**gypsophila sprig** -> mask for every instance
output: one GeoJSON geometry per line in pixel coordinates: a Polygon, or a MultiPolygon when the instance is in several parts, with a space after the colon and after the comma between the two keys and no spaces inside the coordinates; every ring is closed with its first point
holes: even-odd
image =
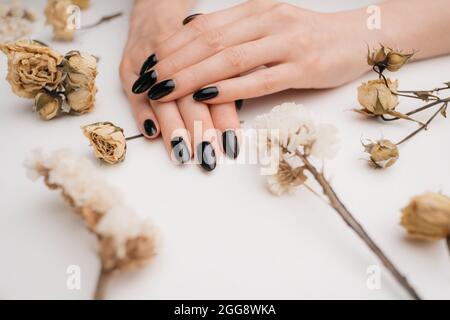
{"type": "Polygon", "coordinates": [[[28,177],[34,181],[41,177],[50,189],[60,190],[64,198],[75,210],[83,220],[86,226],[98,239],[99,246],[98,253],[101,263],[101,270],[94,298],[99,299],[104,297],[107,282],[112,275],[137,268],[150,262],[156,252],[156,240],[154,228],[148,219],[141,218],[130,208],[125,205],[121,192],[103,179],[96,170],[92,163],[86,159],[77,157],[67,150],[59,150],[52,152],[45,152],[41,150],[35,150],[25,162],[28,177]]]}
{"type": "Polygon", "coordinates": [[[36,19],[34,13],[25,7],[21,4],[17,2],[13,2],[9,4],[0,4],[0,43],[15,41],[30,34],[33,29],[33,24],[36,19]]]}
{"type": "Polygon", "coordinates": [[[22,40],[12,43],[0,44],[0,48],[6,55],[8,59],[8,71],[6,79],[9,83],[14,93],[20,97],[34,100],[34,111],[38,113],[43,120],[50,120],[64,114],[79,115],[91,112],[95,105],[97,67],[98,59],[91,54],[72,51],[63,56],[54,50],[37,41],[22,40]]]}
{"type": "Polygon", "coordinates": [[[386,168],[392,166],[397,160],[399,156],[398,146],[409,140],[421,131],[426,130],[434,119],[440,114],[445,118],[447,115],[447,108],[450,101],[450,97],[441,98],[439,94],[443,91],[450,89],[450,82],[446,82],[444,86],[429,90],[398,90],[398,80],[391,80],[384,75],[385,70],[395,72],[402,68],[414,55],[414,52],[408,53],[404,53],[399,50],[394,50],[380,45],[379,49],[372,51],[368,50],[367,63],[372,67],[374,72],[378,75],[378,79],[367,82],[358,87],[357,92],[357,97],[362,109],[352,109],[355,111],[366,116],[374,118],[378,117],[386,121],[394,121],[402,119],[416,122],[421,126],[402,139],[395,143],[388,139],[382,139],[375,143],[363,144],[366,152],[370,155],[370,163],[376,165],[373,167],[382,168],[386,168]],[[399,97],[414,99],[426,102],[427,104],[404,113],[400,112],[396,110],[399,103],[399,97]],[[410,117],[435,106],[438,108],[427,121],[423,122],[410,117]]]}
{"type": "Polygon", "coordinates": [[[338,213],[345,222],[364,242],[370,249],[382,262],[395,278],[414,299],[420,299],[418,294],[396,267],[372,239],[361,225],[344,205],[323,173],[323,167],[320,171],[314,163],[318,160],[331,159],[336,153],[336,130],[333,126],[326,124],[316,124],[303,107],[294,103],[286,103],[276,107],[267,114],[259,116],[255,119],[254,126],[258,133],[258,146],[260,155],[275,151],[276,157],[270,157],[276,164],[276,172],[268,177],[268,183],[269,189],[273,194],[280,195],[296,187],[303,186],[325,201],[338,213]],[[308,176],[312,177],[320,186],[326,199],[307,184],[308,176]]]}

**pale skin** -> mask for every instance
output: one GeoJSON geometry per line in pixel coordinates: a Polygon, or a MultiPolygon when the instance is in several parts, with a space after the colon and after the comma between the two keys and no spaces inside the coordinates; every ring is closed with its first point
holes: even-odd
{"type": "Polygon", "coordinates": [[[391,0],[380,3],[381,15],[381,30],[369,30],[366,22],[369,15],[365,8],[337,13],[319,13],[271,0],[257,0],[244,2],[234,7],[207,14],[199,15],[183,26],[182,21],[190,11],[193,1],[187,0],[136,0],[131,18],[129,36],[120,70],[123,86],[128,98],[139,128],[151,140],[161,133],[168,151],[172,153],[171,139],[180,135],[187,143],[190,156],[196,153],[198,141],[191,141],[194,121],[202,121],[203,131],[216,128],[217,134],[204,137],[205,141],[210,141],[217,153],[223,149],[219,133],[240,128],[234,101],[262,96],[289,89],[318,88],[336,87],[356,79],[370,69],[366,62],[367,45],[373,49],[381,43],[386,46],[416,52],[415,59],[423,59],[450,53],[450,13],[448,0],[391,0]],[[152,52],[157,56],[157,63],[146,72],[154,71],[156,76],[149,90],[151,98],[146,94],[132,94],[131,89],[138,77],[142,64],[152,52]],[[161,82],[170,79],[174,88],[170,93],[162,96],[153,94],[161,82]],[[157,131],[151,136],[144,130],[143,123],[148,118],[154,122],[157,131]]]}

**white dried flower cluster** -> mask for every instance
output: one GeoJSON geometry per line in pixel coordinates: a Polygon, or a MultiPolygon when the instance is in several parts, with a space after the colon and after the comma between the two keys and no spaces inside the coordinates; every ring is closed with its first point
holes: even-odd
{"type": "Polygon", "coordinates": [[[14,41],[20,38],[24,37],[28,35],[32,32],[32,27],[35,17],[33,13],[27,9],[17,2],[13,2],[10,4],[0,4],[0,43],[5,42],[14,41]]]}
{"type": "Polygon", "coordinates": [[[98,173],[93,165],[89,160],[77,157],[68,150],[59,150],[52,152],[45,152],[41,150],[35,150],[25,162],[28,177],[33,180],[44,177],[46,184],[53,189],[61,189],[65,198],[79,211],[89,229],[95,233],[101,242],[100,254],[103,266],[107,266],[109,272],[118,269],[123,269],[139,265],[153,256],[155,248],[154,229],[149,221],[141,218],[131,209],[124,205],[122,194],[117,189],[106,182],[98,173]]]}
{"type": "Polygon", "coordinates": [[[285,151],[291,153],[299,151],[305,154],[305,156],[314,156],[318,158],[327,159],[333,158],[336,152],[337,135],[337,131],[335,127],[329,124],[316,124],[309,113],[303,106],[293,103],[284,103],[273,108],[269,113],[258,116],[254,122],[254,127],[259,133],[264,132],[263,136],[267,137],[267,141],[259,141],[262,143],[268,143],[270,147],[279,146],[285,151]]]}
{"type": "Polygon", "coordinates": [[[267,177],[267,184],[269,191],[278,196],[290,191],[293,188],[302,185],[307,179],[304,164],[299,155],[306,157],[312,156],[321,159],[328,159],[333,158],[336,153],[337,137],[337,131],[334,126],[327,124],[319,124],[315,123],[310,114],[300,105],[293,103],[285,103],[275,107],[268,113],[257,117],[254,122],[254,127],[258,132],[258,138],[260,154],[274,149],[279,151],[277,159],[271,159],[276,161],[277,172],[267,177]]]}

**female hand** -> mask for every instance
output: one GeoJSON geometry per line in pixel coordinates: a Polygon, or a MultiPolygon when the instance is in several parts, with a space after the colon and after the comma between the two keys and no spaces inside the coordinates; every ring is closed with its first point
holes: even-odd
{"type": "Polygon", "coordinates": [[[247,1],[235,7],[205,15],[200,15],[154,49],[159,62],[144,76],[152,79],[147,83],[149,99],[166,103],[193,93],[193,98],[197,101],[205,101],[213,105],[265,95],[291,88],[324,88],[337,86],[356,78],[368,70],[364,57],[367,51],[366,41],[371,41],[366,24],[366,15],[356,11],[328,14],[312,12],[291,5],[278,3],[271,0],[247,1]]]}
{"type": "Polygon", "coordinates": [[[216,166],[216,158],[221,149],[219,141],[227,155],[233,158],[237,157],[239,149],[235,131],[240,125],[236,110],[235,103],[219,104],[210,107],[203,103],[194,101],[191,96],[179,96],[177,100],[161,103],[154,101],[150,103],[145,95],[138,95],[132,94],[132,88],[134,92],[145,91],[148,87],[153,75],[145,72],[156,64],[158,60],[157,55],[149,54],[178,29],[181,29],[183,19],[188,11],[190,1],[168,0],[169,1],[137,0],[131,17],[129,37],[124,52],[120,69],[121,78],[124,89],[127,94],[137,125],[146,138],[153,139],[161,133],[167,149],[173,160],[182,164],[188,162],[194,154],[202,167],[207,171],[213,170],[216,166]],[[149,19],[145,12],[152,12],[157,13],[149,19]],[[221,139],[219,139],[217,130],[221,132],[221,139]]]}

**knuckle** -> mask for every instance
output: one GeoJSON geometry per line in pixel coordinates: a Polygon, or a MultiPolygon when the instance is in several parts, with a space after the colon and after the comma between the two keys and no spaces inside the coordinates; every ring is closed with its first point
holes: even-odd
{"type": "Polygon", "coordinates": [[[207,32],[204,34],[203,39],[208,48],[215,50],[213,51],[218,51],[222,49],[223,39],[224,35],[223,31],[219,29],[215,29],[207,32]]]}
{"type": "Polygon", "coordinates": [[[275,1],[273,0],[250,0],[249,3],[252,8],[260,8],[262,9],[269,8],[274,5],[275,1]]]}
{"type": "Polygon", "coordinates": [[[233,68],[239,70],[244,69],[247,64],[247,53],[245,49],[241,47],[234,47],[223,51],[224,57],[228,65],[229,65],[233,68]]]}
{"type": "Polygon", "coordinates": [[[262,88],[261,88],[264,93],[265,94],[269,94],[273,92],[275,88],[275,76],[272,72],[268,71],[264,71],[266,72],[263,72],[261,78],[261,82],[262,88]]]}
{"type": "Polygon", "coordinates": [[[210,29],[210,24],[209,19],[207,15],[202,15],[198,16],[193,20],[189,23],[189,27],[193,29],[197,34],[200,34],[210,29]]]}
{"type": "MultiPolygon", "coordinates": [[[[194,70],[185,70],[180,72],[176,77],[175,75],[175,82],[177,86],[178,91],[179,90],[183,88],[190,89],[196,85],[199,81],[199,78],[194,70]]],[[[192,88],[195,89],[197,88],[192,88]]]]}
{"type": "Polygon", "coordinates": [[[294,17],[295,16],[295,12],[292,7],[291,5],[284,3],[279,3],[274,7],[273,12],[273,13],[277,15],[277,17],[286,19],[290,19],[294,17]]]}
{"type": "Polygon", "coordinates": [[[161,62],[155,67],[156,71],[157,69],[158,77],[162,77],[164,78],[170,75],[175,73],[179,70],[181,66],[178,60],[174,57],[166,59],[164,59],[166,60],[161,62]]]}

